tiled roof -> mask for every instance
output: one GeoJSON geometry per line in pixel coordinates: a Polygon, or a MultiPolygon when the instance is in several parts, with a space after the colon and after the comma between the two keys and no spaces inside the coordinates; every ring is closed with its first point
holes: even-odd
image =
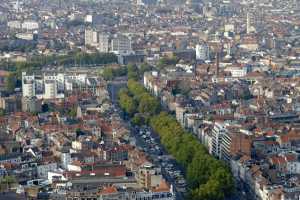
{"type": "Polygon", "coordinates": [[[118,192],[116,187],[112,186],[107,186],[109,187],[105,187],[98,193],[101,195],[110,194],[117,193],[118,192]]]}

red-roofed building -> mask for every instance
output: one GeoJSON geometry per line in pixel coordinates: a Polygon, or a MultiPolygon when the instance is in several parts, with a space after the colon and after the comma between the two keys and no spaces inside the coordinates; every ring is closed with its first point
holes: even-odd
{"type": "Polygon", "coordinates": [[[109,187],[105,187],[97,194],[102,195],[109,195],[114,194],[118,192],[116,187],[114,186],[107,186],[109,187]]]}

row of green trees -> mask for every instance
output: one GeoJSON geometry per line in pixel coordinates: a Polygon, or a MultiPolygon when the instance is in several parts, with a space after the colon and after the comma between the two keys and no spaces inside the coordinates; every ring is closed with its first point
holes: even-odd
{"type": "Polygon", "coordinates": [[[10,93],[14,91],[15,87],[21,87],[21,76],[22,72],[26,72],[31,73],[42,70],[43,67],[56,65],[59,66],[75,66],[98,65],[114,63],[117,63],[117,55],[110,53],[94,53],[90,54],[82,52],[74,52],[67,55],[63,55],[41,56],[31,57],[28,61],[24,62],[6,62],[4,61],[0,62],[0,69],[6,70],[10,72],[10,74],[5,81],[5,85],[6,91],[10,93]]]}
{"type": "Polygon", "coordinates": [[[105,68],[104,69],[102,72],[102,76],[105,80],[109,81],[107,80],[112,80],[116,77],[125,76],[127,75],[127,68],[123,66],[121,67],[115,67],[109,66],[105,68]]]}
{"type": "Polygon", "coordinates": [[[185,169],[185,173],[190,191],[187,198],[195,200],[221,200],[231,195],[234,189],[234,181],[229,169],[223,162],[216,159],[209,155],[206,149],[192,134],[188,133],[184,130],[173,116],[165,112],[161,112],[160,103],[155,97],[151,96],[143,86],[138,82],[133,80],[129,80],[127,89],[120,90],[119,95],[119,105],[126,113],[131,118],[132,122],[138,125],[146,124],[150,125],[155,132],[159,134],[161,142],[169,153],[174,156],[177,161],[185,169]]]}
{"type": "Polygon", "coordinates": [[[128,76],[128,79],[138,80],[139,79],[143,76],[144,72],[149,71],[153,68],[149,65],[145,63],[142,63],[142,64],[138,66],[134,64],[128,64],[127,66],[115,67],[106,67],[103,71],[102,76],[103,76],[105,80],[112,80],[117,77],[124,76],[128,76]]]}
{"type": "Polygon", "coordinates": [[[149,122],[150,118],[154,115],[159,113],[160,109],[160,104],[158,100],[147,92],[143,86],[136,81],[131,79],[129,79],[126,90],[125,88],[124,88],[120,90],[118,95],[119,97],[119,103],[120,107],[124,110],[129,117],[131,117],[133,123],[137,125],[141,125],[146,122],[149,122]]]}
{"type": "Polygon", "coordinates": [[[71,53],[64,55],[39,56],[36,56],[29,58],[29,60],[25,62],[8,62],[8,63],[4,61],[0,63],[0,68],[6,70],[16,72],[19,74],[23,71],[29,71],[38,70],[45,66],[51,66],[55,65],[60,66],[75,66],[98,65],[114,63],[117,63],[117,57],[115,54],[111,53],[95,53],[75,52],[71,52],[71,53]]]}
{"type": "Polygon", "coordinates": [[[56,65],[61,66],[74,66],[74,65],[78,66],[93,65],[106,64],[113,63],[117,63],[117,57],[115,54],[111,53],[101,53],[97,52],[95,53],[75,52],[71,52],[71,53],[64,55],[41,56],[32,57],[30,61],[31,62],[38,65],[39,66],[56,65]]]}
{"type": "Polygon", "coordinates": [[[11,187],[12,186],[17,183],[17,181],[15,177],[13,176],[3,176],[5,177],[1,177],[0,180],[0,191],[8,191],[11,187]]]}
{"type": "Polygon", "coordinates": [[[170,154],[174,156],[177,161],[183,166],[186,171],[186,176],[190,190],[189,198],[196,200],[220,200],[231,195],[234,188],[234,181],[229,169],[224,163],[210,156],[204,146],[199,143],[197,139],[193,135],[186,132],[179,124],[174,117],[164,112],[151,118],[150,125],[160,136],[162,143],[170,154]]]}
{"type": "Polygon", "coordinates": [[[160,69],[162,69],[168,66],[176,65],[179,61],[179,59],[175,56],[171,57],[164,57],[159,60],[157,64],[157,67],[160,69]]]}

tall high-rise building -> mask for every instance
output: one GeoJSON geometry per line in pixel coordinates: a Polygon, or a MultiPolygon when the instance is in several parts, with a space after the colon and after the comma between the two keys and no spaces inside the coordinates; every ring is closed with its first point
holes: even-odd
{"type": "Polygon", "coordinates": [[[94,30],[90,29],[86,29],[85,32],[85,45],[88,46],[95,47],[98,51],[103,52],[108,52],[109,50],[109,35],[105,33],[100,33],[94,30]]]}
{"type": "Polygon", "coordinates": [[[98,45],[98,33],[95,31],[91,29],[86,29],[85,32],[85,45],[88,46],[92,46],[94,47],[98,45]]]}
{"type": "Polygon", "coordinates": [[[30,76],[26,76],[26,73],[22,73],[22,85],[23,97],[34,97],[35,95],[36,88],[35,85],[35,77],[34,75],[30,76]]]}
{"type": "Polygon", "coordinates": [[[55,99],[57,95],[57,84],[56,80],[48,80],[44,82],[45,91],[44,98],[47,99],[55,99]]]}
{"type": "Polygon", "coordinates": [[[216,122],[213,128],[212,133],[212,153],[217,157],[223,160],[228,161],[230,160],[230,154],[231,138],[229,133],[224,123],[222,123],[216,122]]]}

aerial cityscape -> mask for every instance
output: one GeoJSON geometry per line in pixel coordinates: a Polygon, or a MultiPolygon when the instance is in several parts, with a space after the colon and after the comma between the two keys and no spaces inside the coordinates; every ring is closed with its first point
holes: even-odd
{"type": "Polygon", "coordinates": [[[0,200],[229,200],[300,200],[300,0],[0,0],[0,200]]]}

